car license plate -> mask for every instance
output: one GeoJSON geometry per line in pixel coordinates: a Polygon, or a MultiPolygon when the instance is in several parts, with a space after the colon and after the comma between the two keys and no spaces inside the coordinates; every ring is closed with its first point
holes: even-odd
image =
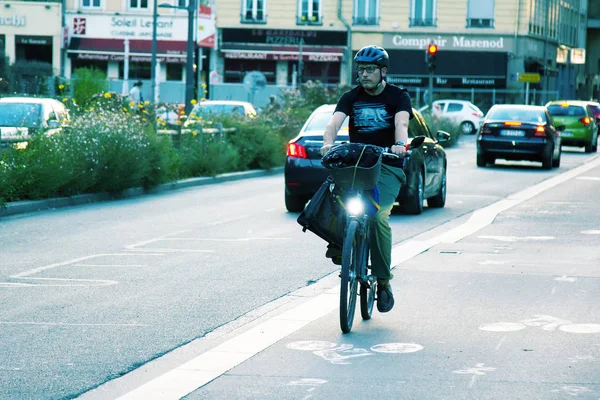
{"type": "Polygon", "coordinates": [[[525,135],[525,131],[521,130],[500,130],[500,135],[504,136],[517,137],[524,137],[525,135]]]}
{"type": "Polygon", "coordinates": [[[564,131],[566,132],[561,132],[560,135],[562,137],[573,137],[573,133],[571,132],[570,132],[564,131]]]}

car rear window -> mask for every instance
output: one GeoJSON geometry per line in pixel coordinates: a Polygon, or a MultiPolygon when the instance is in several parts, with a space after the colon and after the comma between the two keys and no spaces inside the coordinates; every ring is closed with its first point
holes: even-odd
{"type": "Polygon", "coordinates": [[[584,107],[569,105],[570,106],[555,105],[551,105],[547,107],[549,112],[553,116],[585,116],[586,114],[584,107]]]}
{"type": "Polygon", "coordinates": [[[23,103],[0,103],[0,126],[9,127],[25,127],[32,128],[39,127],[42,121],[41,114],[42,108],[41,104],[23,103]]]}
{"type": "Polygon", "coordinates": [[[519,108],[493,108],[488,112],[487,119],[491,120],[508,121],[517,121],[522,122],[541,123],[546,122],[545,117],[543,111],[533,110],[526,110],[519,108]]]}
{"type": "Polygon", "coordinates": [[[462,110],[463,109],[463,105],[459,103],[450,103],[448,106],[447,112],[457,112],[462,110]]]}
{"type": "Polygon", "coordinates": [[[600,106],[593,105],[589,105],[590,108],[596,117],[599,117],[600,115],[600,106]]]}
{"type": "MultiPolygon", "coordinates": [[[[305,130],[308,131],[320,131],[325,130],[326,125],[331,119],[333,113],[327,112],[320,112],[314,114],[305,130]]],[[[343,130],[348,130],[348,118],[346,118],[341,128],[343,130]]]]}

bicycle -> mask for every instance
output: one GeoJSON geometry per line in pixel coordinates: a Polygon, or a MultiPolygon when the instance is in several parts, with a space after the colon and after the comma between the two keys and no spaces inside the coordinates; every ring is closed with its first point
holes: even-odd
{"type": "MultiPolygon", "coordinates": [[[[340,187],[342,194],[338,196],[346,212],[346,220],[343,237],[342,247],[340,305],[339,312],[341,329],[343,333],[350,333],[354,319],[359,282],[360,284],[360,306],[362,319],[367,320],[371,319],[377,287],[377,279],[369,273],[369,220],[371,216],[365,201],[366,196],[374,205],[375,203],[368,191],[376,186],[381,167],[381,159],[385,157],[398,159],[401,157],[389,152],[389,148],[383,148],[372,145],[363,145],[359,159],[354,166],[333,167],[325,165],[328,169],[336,185],[340,187]],[[370,148],[379,155],[377,162],[369,167],[359,167],[360,160],[366,148],[370,148]]],[[[419,136],[412,140],[404,157],[406,161],[410,156],[410,149],[418,147],[423,143],[425,136],[419,136]]]]}

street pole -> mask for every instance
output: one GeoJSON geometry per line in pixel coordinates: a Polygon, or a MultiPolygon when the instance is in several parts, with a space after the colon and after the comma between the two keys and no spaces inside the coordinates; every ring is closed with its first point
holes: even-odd
{"type": "Polygon", "coordinates": [[[151,68],[151,100],[154,105],[156,105],[156,89],[157,75],[156,71],[157,61],[157,31],[158,9],[158,0],[153,0],[153,16],[152,39],[152,45],[151,68]]]}
{"type": "Polygon", "coordinates": [[[185,113],[189,115],[193,106],[191,103],[194,96],[194,72],[193,68],[194,64],[194,18],[196,6],[196,0],[189,0],[188,9],[188,34],[187,43],[186,66],[186,77],[185,100],[185,113]]]}
{"type": "Polygon", "coordinates": [[[428,109],[431,114],[432,112],[433,92],[433,71],[430,70],[429,76],[428,89],[428,104],[429,108],[428,109]]]}

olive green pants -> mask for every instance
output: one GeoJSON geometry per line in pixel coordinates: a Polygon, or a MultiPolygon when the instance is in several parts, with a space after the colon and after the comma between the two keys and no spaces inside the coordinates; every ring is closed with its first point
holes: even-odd
{"type": "Polygon", "coordinates": [[[375,216],[370,219],[370,238],[371,270],[373,275],[376,276],[379,282],[385,284],[394,277],[391,270],[392,232],[389,222],[389,217],[395,201],[398,196],[401,186],[406,183],[406,176],[401,168],[393,167],[382,164],[381,173],[377,185],[379,192],[379,204],[380,208],[375,216]]]}

